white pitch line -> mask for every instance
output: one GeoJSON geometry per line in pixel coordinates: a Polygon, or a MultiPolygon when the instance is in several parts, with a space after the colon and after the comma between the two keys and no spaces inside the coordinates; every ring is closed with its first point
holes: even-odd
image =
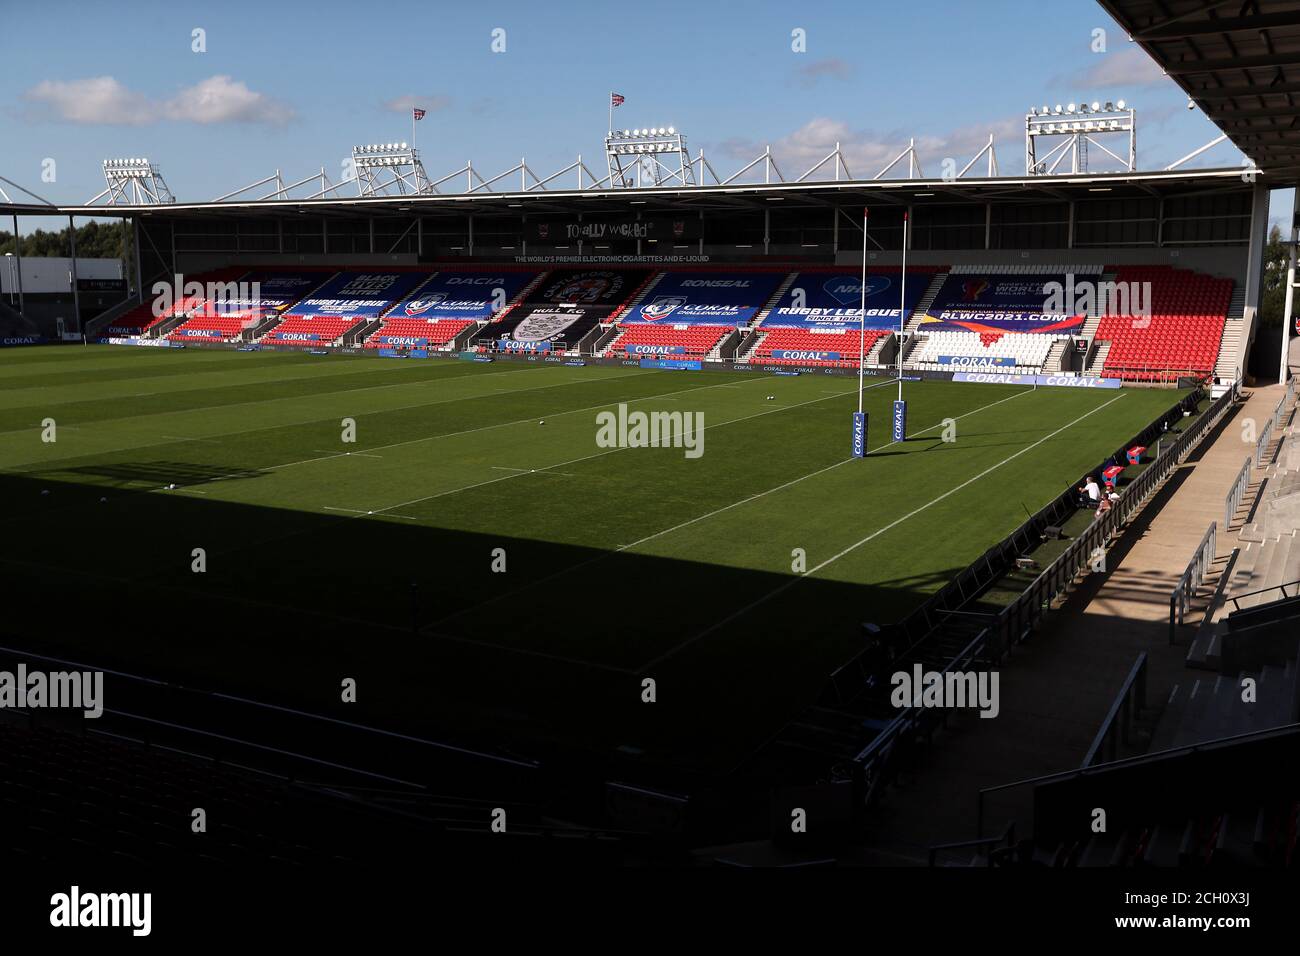
{"type": "Polygon", "coordinates": [[[209,443],[219,444],[222,442],[212,439],[187,437],[183,436],[161,435],[162,438],[178,441],[209,443]]]}
{"type": "MultiPolygon", "coordinates": [[[[734,508],[748,503],[817,476],[856,459],[848,458],[723,507],[646,536],[628,544],[619,545],[615,549],[561,569],[547,576],[507,592],[499,593],[488,600],[456,612],[433,623],[435,625],[489,605],[514,594],[608,558],[611,554],[622,552],[734,508]]],[[[1032,387],[1021,391],[958,416],[953,421],[965,418],[1032,392],[1032,387]]],[[[921,435],[943,425],[942,421],[912,434],[921,435]]],[[[880,451],[896,443],[892,441],[871,450],[871,452],[880,451]]],[[[840,395],[845,393],[830,393],[840,395]]]]}
{"type": "MultiPolygon", "coordinates": [[[[520,474],[510,474],[409,501],[396,504],[390,507],[398,508],[431,500],[518,477],[520,474]]],[[[755,414],[704,426],[700,431],[713,427],[719,427],[815,403],[825,401],[825,398],[811,400],[793,405],[770,409],[755,414]]],[[[530,474],[548,472],[555,468],[586,461],[627,450],[631,446],[625,446],[605,450],[594,454],[573,459],[524,473],[530,474]]],[[[841,393],[847,395],[856,393],[855,389],[841,393]]]]}
{"type": "MultiPolygon", "coordinates": [[[[790,487],[810,478],[818,476],[857,459],[850,457],[772,488],[732,503],[642,538],[618,549],[620,551],[635,547],[745,504],[790,487]]],[[[1025,390],[956,417],[953,422],[1032,392],[1033,388],[1025,390]]],[[[943,426],[942,421],[912,434],[918,436],[943,426]]],[[[869,451],[868,454],[883,450],[897,443],[892,440],[869,451]]]]}
{"type": "Polygon", "coordinates": [[[732,621],[784,592],[802,580],[811,576],[858,548],[988,475],[1015,459],[1039,446],[1099,411],[1127,396],[1121,395],[1100,405],[960,484],[875,531],[812,568],[797,576],[704,630],[671,648],[640,667],[640,673],[662,662],[679,651],[725,626],[732,621]]]}

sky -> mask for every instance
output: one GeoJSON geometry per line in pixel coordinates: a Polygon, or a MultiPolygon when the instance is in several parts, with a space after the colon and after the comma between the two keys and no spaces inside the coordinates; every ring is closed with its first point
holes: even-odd
{"type": "MultiPolygon", "coordinates": [[[[84,202],[103,189],[102,159],[148,156],[181,202],[210,200],[282,170],[288,183],[325,169],[336,182],[353,144],[411,140],[411,106],[428,110],[416,133],[425,168],[435,180],[471,161],[487,178],[525,159],[543,177],[583,157],[591,169],[600,169],[610,90],[627,98],[614,113],[616,127],[675,126],[724,179],[770,145],[787,179],[801,174],[841,142],[853,177],[871,178],[914,137],[926,175],[939,175],[946,157],[963,167],[993,132],[1002,174],[1024,173],[1023,115],[1031,105],[1124,99],[1138,110],[1138,168],[1160,169],[1219,134],[1093,0],[918,0],[914,2],[683,2],[423,3],[251,2],[0,0],[0,174],[55,203],[84,202]]],[[[1224,142],[1187,165],[1241,166],[1240,152],[1224,142]]],[[[1273,218],[1283,219],[1291,198],[1274,193],[1273,218]]],[[[1094,151],[1094,171],[1115,166],[1094,151]]]]}

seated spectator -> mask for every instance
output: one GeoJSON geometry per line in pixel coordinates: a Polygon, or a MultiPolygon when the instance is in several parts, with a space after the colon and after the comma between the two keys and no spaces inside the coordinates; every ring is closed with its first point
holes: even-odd
{"type": "Polygon", "coordinates": [[[1085,482],[1084,489],[1091,503],[1096,504],[1102,496],[1100,487],[1095,477],[1090,475],[1085,482]]]}
{"type": "Polygon", "coordinates": [[[1107,496],[1103,496],[1098,502],[1097,511],[1097,515],[1100,516],[1108,512],[1112,507],[1111,499],[1107,496]]]}

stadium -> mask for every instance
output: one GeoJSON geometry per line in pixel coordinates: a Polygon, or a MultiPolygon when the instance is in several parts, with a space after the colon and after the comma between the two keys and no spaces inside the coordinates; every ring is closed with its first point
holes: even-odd
{"type": "Polygon", "coordinates": [[[1175,869],[1294,867],[1300,815],[1300,547],[1292,359],[1297,214],[1292,210],[1281,277],[1268,251],[1269,197],[1299,179],[1300,6],[1103,0],[1102,9],[1214,125],[1248,165],[1137,167],[1137,110],[1120,99],[1037,105],[1024,116],[1025,170],[999,170],[996,142],[940,172],[912,141],[882,168],[861,169],[839,145],[808,168],[790,169],[769,148],[731,171],[671,127],[613,128],[624,96],[612,94],[603,163],[435,172],[412,140],[353,146],[347,178],[270,176],[208,202],[177,198],[148,158],[102,159],[103,192],[83,204],[51,203],[0,165],[0,214],[17,240],[0,310],[0,435],[6,613],[0,628],[0,753],[8,853],[39,864],[317,866],[379,862],[417,849],[446,861],[573,866],[832,866],[1175,869]],[[73,237],[66,263],[23,256],[20,218],[73,237]],[[121,260],[77,257],[78,219],[120,239],[121,260]],[[103,680],[93,720],[88,682],[76,704],[55,705],[54,674],[103,680]],[[1286,285],[1280,324],[1263,320],[1269,281],[1286,285]],[[198,839],[191,807],[212,822],[198,839]]]}

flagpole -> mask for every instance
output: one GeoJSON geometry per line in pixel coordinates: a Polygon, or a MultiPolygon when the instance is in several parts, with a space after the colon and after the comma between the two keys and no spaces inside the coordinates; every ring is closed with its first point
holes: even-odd
{"type": "Polygon", "coordinates": [[[859,372],[858,412],[862,414],[863,406],[865,344],[866,281],[867,255],[867,243],[868,207],[864,207],[863,232],[863,244],[861,286],[860,336],[859,372]]]}
{"type": "Polygon", "coordinates": [[[608,124],[607,135],[612,136],[612,121],[613,99],[614,92],[610,91],[608,94],[608,124]]]}

